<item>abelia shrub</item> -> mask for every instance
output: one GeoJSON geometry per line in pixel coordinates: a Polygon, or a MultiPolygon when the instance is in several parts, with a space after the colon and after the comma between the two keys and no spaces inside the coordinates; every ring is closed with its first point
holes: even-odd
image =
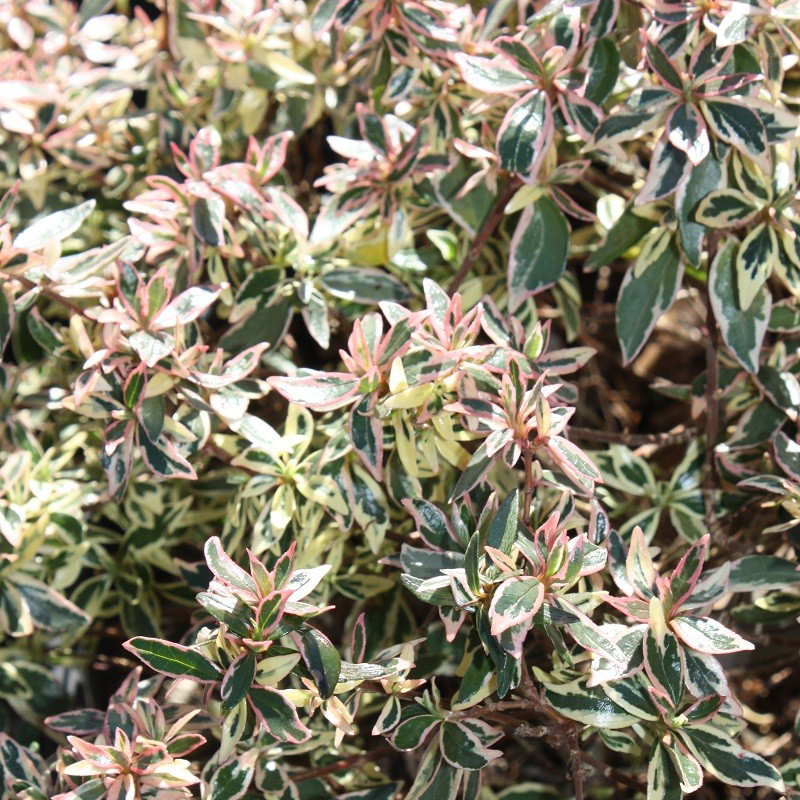
{"type": "Polygon", "coordinates": [[[13,800],[552,800],[800,797],[797,621],[800,616],[800,154],[797,99],[800,20],[795,2],[507,3],[169,0],[156,2],[6,0],[0,13],[0,793],[13,800]]]}

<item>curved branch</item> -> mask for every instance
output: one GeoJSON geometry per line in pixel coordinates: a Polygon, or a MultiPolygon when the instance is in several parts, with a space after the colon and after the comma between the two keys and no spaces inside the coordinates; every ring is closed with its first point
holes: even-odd
{"type": "Polygon", "coordinates": [[[459,269],[450,283],[447,290],[450,295],[456,292],[479,256],[488,240],[494,232],[503,217],[505,207],[520,187],[521,181],[513,175],[505,189],[501,192],[491,212],[479,230],[459,269]]]}

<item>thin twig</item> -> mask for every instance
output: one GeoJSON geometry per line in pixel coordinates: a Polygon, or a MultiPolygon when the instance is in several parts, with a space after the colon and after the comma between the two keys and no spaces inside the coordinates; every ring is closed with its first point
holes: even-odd
{"type": "Polygon", "coordinates": [[[464,279],[468,274],[474,263],[480,255],[486,243],[494,232],[503,217],[505,208],[508,203],[520,186],[519,178],[512,177],[505,189],[499,196],[491,212],[478,232],[459,269],[448,287],[448,292],[452,294],[457,291],[464,279]]]}
{"type": "Polygon", "coordinates": [[[590,168],[587,176],[590,183],[604,190],[621,196],[628,199],[634,195],[631,186],[624,186],[615,181],[606,173],[596,168],[590,168]]]}
{"type": "Polygon", "coordinates": [[[387,745],[377,748],[371,752],[350,756],[339,760],[327,766],[311,769],[297,775],[292,775],[292,780],[296,783],[316,778],[324,777],[343,770],[376,760],[395,751],[387,745]]]}
{"type": "Polygon", "coordinates": [[[662,447],[689,441],[697,437],[697,431],[680,426],[666,432],[649,434],[640,434],[624,432],[613,432],[570,426],[568,429],[570,436],[585,441],[622,444],[631,446],[652,445],[662,447]]]}
{"type": "MultiPolygon", "coordinates": [[[[708,286],[706,309],[706,326],[707,330],[706,351],[707,377],[705,397],[706,403],[705,449],[703,494],[704,498],[706,528],[711,529],[715,517],[714,496],[716,481],[714,451],[716,444],[719,422],[718,394],[719,384],[718,357],[718,341],[717,328],[711,303],[711,290],[708,286]]],[[[709,236],[708,247],[708,256],[709,270],[716,251],[716,240],[709,236]]]]}
{"type": "MultiPolygon", "coordinates": [[[[734,527],[737,522],[743,517],[752,515],[757,507],[763,503],[764,499],[762,495],[756,495],[746,501],[739,507],[716,518],[711,527],[711,533],[721,532],[725,526],[734,527]]],[[[745,526],[738,526],[737,531],[733,537],[729,537],[728,545],[731,539],[735,538],[745,530],[745,526]]]]}
{"type": "MultiPolygon", "coordinates": [[[[232,462],[236,456],[232,455],[218,445],[210,438],[205,443],[202,449],[207,452],[206,454],[213,457],[227,465],[232,466],[232,462]]],[[[259,473],[253,469],[243,464],[240,464],[235,467],[251,475],[258,475],[259,473]]]]}
{"type": "Polygon", "coordinates": [[[585,752],[581,752],[581,759],[586,763],[598,770],[603,777],[613,779],[618,783],[638,791],[646,791],[646,786],[641,782],[635,778],[624,773],[602,762],[585,752]]]}
{"type": "Polygon", "coordinates": [[[514,735],[526,738],[539,738],[556,734],[563,734],[568,726],[546,725],[533,726],[527,723],[520,724],[517,719],[514,735]]]}
{"type": "Polygon", "coordinates": [[[29,291],[35,290],[45,298],[62,306],[73,313],[83,317],[89,319],[86,310],[66,299],[49,287],[42,286],[21,275],[11,275],[10,279],[19,281],[29,291]]]}
{"type": "Polygon", "coordinates": [[[525,465],[524,480],[523,513],[522,520],[525,525],[530,524],[532,497],[533,497],[534,485],[532,469],[533,453],[530,448],[526,448],[524,452],[524,467],[525,465]]]}
{"type": "Polygon", "coordinates": [[[581,750],[578,738],[578,728],[575,723],[562,717],[556,711],[540,698],[532,683],[524,685],[526,697],[496,702],[487,701],[481,705],[454,714],[449,718],[453,721],[463,718],[496,715],[500,712],[529,710],[544,714],[553,721],[549,724],[534,726],[526,722],[521,723],[513,733],[522,737],[554,737],[558,739],[565,738],[569,748],[569,762],[575,786],[575,800],[584,800],[584,775],[581,762],[585,762],[598,770],[604,777],[613,779],[619,784],[641,791],[646,791],[646,786],[636,779],[602,762],[581,750]]]}
{"type": "Polygon", "coordinates": [[[572,731],[567,737],[570,753],[569,760],[572,773],[575,793],[575,800],[583,800],[584,796],[584,777],[582,761],[582,754],[579,743],[577,731],[572,731]]]}

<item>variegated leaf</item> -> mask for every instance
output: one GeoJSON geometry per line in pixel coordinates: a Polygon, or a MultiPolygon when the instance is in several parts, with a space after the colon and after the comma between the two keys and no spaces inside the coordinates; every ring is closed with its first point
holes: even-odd
{"type": "Polygon", "coordinates": [[[502,751],[490,749],[487,745],[497,740],[503,735],[499,732],[494,730],[487,723],[477,719],[466,719],[461,722],[444,721],[440,728],[439,736],[441,751],[445,759],[453,766],[461,769],[472,770],[481,770],[495,759],[502,755],[502,751]]]}
{"type": "Polygon", "coordinates": [[[737,786],[765,786],[779,792],[785,791],[783,781],[778,770],[762,758],[745,750],[734,742],[718,729],[708,725],[699,725],[684,729],[680,735],[681,739],[704,768],[723,782],[737,786]]]}
{"type": "Polygon", "coordinates": [[[536,89],[523,97],[513,105],[506,115],[497,135],[497,152],[500,164],[504,169],[522,176],[525,181],[533,183],[552,141],[554,125],[553,114],[547,94],[542,89],[536,89]]]}
{"type": "Polygon", "coordinates": [[[699,204],[695,213],[696,221],[710,228],[727,229],[737,228],[750,222],[758,212],[759,208],[748,195],[736,189],[729,188],[710,192],[699,204]]]}
{"type": "Polygon", "coordinates": [[[735,652],[754,649],[754,645],[713,619],[707,617],[687,616],[679,616],[672,620],[670,624],[673,630],[687,647],[705,654],[718,654],[735,652]]]}
{"type": "Polygon", "coordinates": [[[570,233],[567,221],[563,213],[549,196],[543,195],[523,211],[512,239],[509,255],[508,288],[511,310],[515,310],[526,298],[552,285],[560,279],[565,269],[569,252],[570,233]]]}
{"type": "Polygon", "coordinates": [[[741,101],[730,99],[715,98],[700,102],[704,115],[711,129],[717,136],[757,162],[766,170],[769,168],[769,159],[767,138],[764,125],[758,113],[741,101]]]}
{"type": "Polygon", "coordinates": [[[491,633],[496,636],[512,627],[532,618],[538,611],[544,598],[544,586],[537,578],[529,576],[511,577],[502,582],[493,595],[489,611],[489,615],[491,622],[491,633]]]}
{"type": "Polygon", "coordinates": [[[630,363],[640,351],[661,314],[670,308],[680,285],[683,274],[683,265],[679,251],[672,239],[663,249],[658,251],[652,262],[638,267],[638,276],[633,268],[628,269],[619,292],[616,309],[616,320],[617,332],[625,363],[630,363]]]}
{"type": "Polygon", "coordinates": [[[682,649],[677,638],[667,627],[661,601],[654,597],[650,602],[650,624],[644,640],[644,665],[654,687],[667,694],[672,702],[673,706],[677,706],[683,696],[684,666],[682,649]]]}
{"type": "Polygon", "coordinates": [[[263,728],[280,742],[299,743],[307,741],[311,736],[311,731],[300,721],[295,708],[289,700],[280,692],[274,689],[265,687],[250,689],[247,696],[249,702],[263,728]]]}
{"type": "Polygon", "coordinates": [[[638,721],[638,718],[628,713],[608,697],[600,687],[589,688],[580,680],[567,684],[546,684],[544,693],[547,700],[554,709],[567,718],[595,727],[613,730],[628,727],[638,721]]]}
{"type": "Polygon", "coordinates": [[[696,106],[688,103],[684,103],[677,106],[671,115],[667,123],[667,132],[669,140],[674,147],[686,153],[691,163],[696,166],[702,162],[710,153],[710,141],[706,125],[696,106]]]}
{"type": "Polygon", "coordinates": [[[711,305],[724,342],[738,361],[751,373],[757,372],[759,367],[759,355],[770,317],[771,295],[765,286],[759,286],[748,307],[741,309],[737,285],[737,248],[734,240],[728,239],[720,247],[712,263],[709,278],[709,289],[711,305]]]}
{"type": "Polygon", "coordinates": [[[692,166],[692,162],[684,151],[674,146],[669,139],[661,138],[654,150],[645,184],[636,199],[636,205],[644,205],[668,196],[677,190],[681,184],[688,180],[692,166]]]}
{"type": "Polygon", "coordinates": [[[755,299],[759,291],[771,274],[779,257],[777,237],[773,228],[765,223],[760,223],[742,241],[735,259],[736,281],[738,292],[739,307],[744,311],[748,310],[755,299]]]}

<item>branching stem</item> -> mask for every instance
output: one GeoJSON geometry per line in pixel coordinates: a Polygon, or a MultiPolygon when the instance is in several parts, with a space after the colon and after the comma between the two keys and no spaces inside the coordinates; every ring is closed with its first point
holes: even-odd
{"type": "Polygon", "coordinates": [[[522,520],[525,525],[530,524],[532,499],[534,490],[533,471],[533,451],[527,446],[524,452],[524,482],[523,513],[522,520]]]}
{"type": "Polygon", "coordinates": [[[329,765],[308,770],[302,773],[292,776],[294,782],[297,783],[315,778],[321,778],[343,770],[376,760],[395,751],[388,745],[376,749],[368,753],[360,754],[347,757],[339,760],[329,765]]]}
{"type": "Polygon", "coordinates": [[[27,290],[36,290],[45,298],[60,305],[72,313],[83,317],[89,319],[86,310],[75,304],[69,300],[61,296],[51,288],[42,286],[21,275],[13,275],[9,278],[19,281],[27,290]]]}
{"type": "MultiPolygon", "coordinates": [[[[711,530],[715,520],[714,494],[716,486],[716,467],[714,455],[719,424],[719,397],[718,333],[711,303],[711,289],[709,285],[707,294],[706,311],[706,325],[707,329],[706,350],[707,377],[706,388],[706,410],[704,480],[703,488],[706,529],[711,530]]],[[[709,271],[716,252],[716,239],[710,235],[708,243],[708,257],[709,271]]]]}
{"type": "Polygon", "coordinates": [[[681,425],[667,432],[647,434],[638,434],[634,433],[606,431],[570,426],[568,430],[571,437],[585,441],[599,442],[613,444],[621,444],[631,446],[654,445],[658,447],[663,447],[690,441],[697,437],[697,431],[681,425]]]}
{"type": "Polygon", "coordinates": [[[512,177],[505,189],[500,194],[492,210],[479,230],[457,272],[448,287],[448,293],[451,295],[457,291],[482,251],[486,243],[496,229],[503,217],[505,207],[519,188],[520,182],[518,178],[512,177]]]}
{"type": "Polygon", "coordinates": [[[570,765],[572,772],[575,794],[575,800],[583,800],[584,796],[584,777],[582,761],[582,755],[578,739],[578,733],[573,730],[567,737],[570,753],[570,765]]]}

